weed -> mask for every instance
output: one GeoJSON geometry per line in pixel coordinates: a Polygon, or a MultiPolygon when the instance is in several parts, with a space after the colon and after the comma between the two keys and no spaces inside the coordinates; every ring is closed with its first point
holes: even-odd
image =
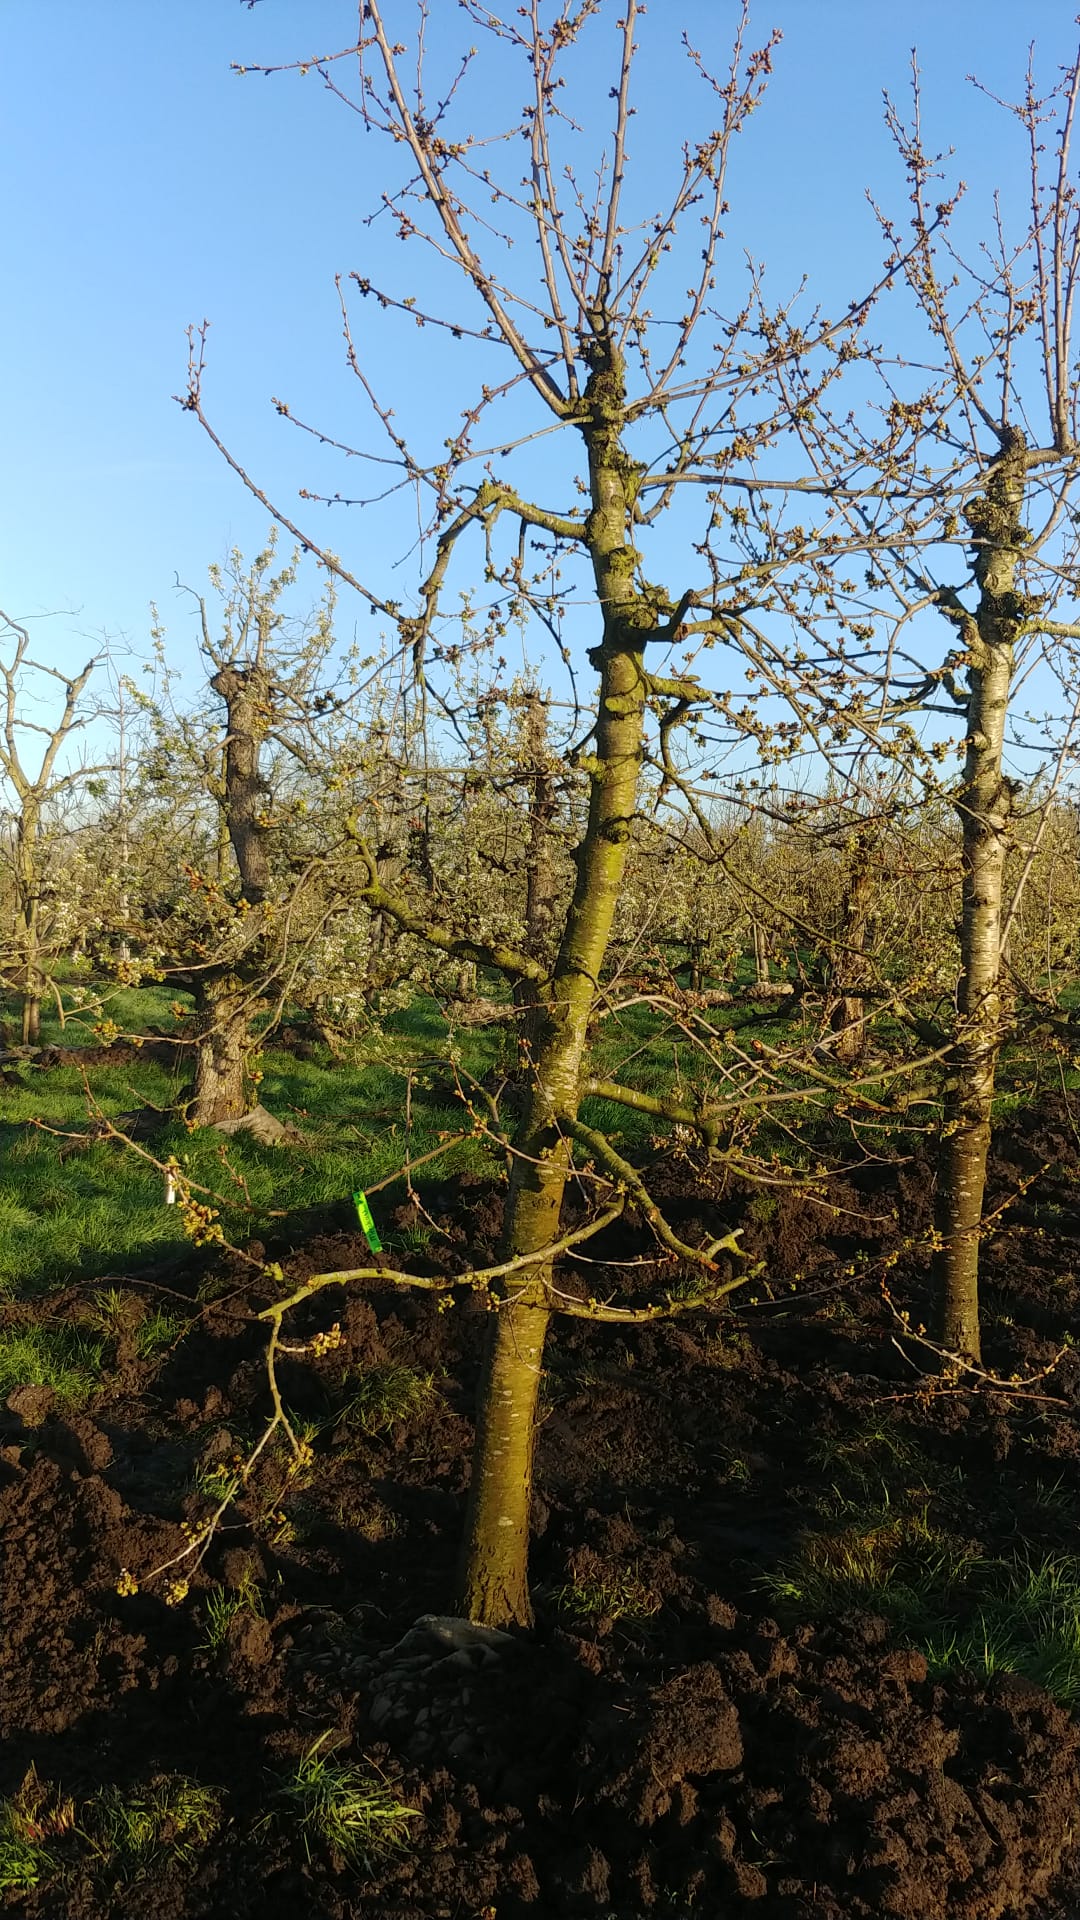
{"type": "Polygon", "coordinates": [[[85,1834],[99,1860],[125,1879],[147,1866],[158,1855],[167,1852],[181,1862],[190,1862],[218,1828],[222,1817],[219,1792],[183,1775],[160,1775],[142,1789],[128,1792],[116,1787],[105,1788],[89,1802],[84,1816],[88,1823],[85,1834]]]}
{"type": "Polygon", "coordinates": [[[15,1796],[0,1803],[0,1891],[25,1892],[32,1890],[56,1871],[60,1863],[46,1842],[71,1831],[74,1825],[74,1803],[40,1780],[32,1765],[15,1796]]]}
{"type": "Polygon", "coordinates": [[[192,1490],[216,1506],[233,1497],[241,1486],[241,1476],[236,1467],[227,1463],[217,1463],[196,1470],[192,1480],[192,1490]]]}
{"type": "Polygon", "coordinates": [[[0,1892],[26,1892],[35,1888],[55,1870],[56,1862],[50,1850],[39,1842],[28,1838],[10,1801],[0,1804],[0,1892]]]}
{"type": "Polygon", "coordinates": [[[1037,1562],[996,1563],[976,1621],[932,1637],[924,1647],[931,1664],[940,1671],[959,1667],[990,1675],[1001,1670],[1023,1674],[1071,1710],[1080,1702],[1080,1560],[1073,1556],[1051,1556],[1037,1562]]]}
{"type": "Polygon", "coordinates": [[[347,1383],[351,1389],[350,1396],[342,1410],[341,1418],[359,1425],[366,1434],[378,1434],[401,1422],[413,1419],[428,1406],[434,1395],[433,1375],[398,1365],[385,1365],[354,1374],[347,1383]]]}
{"type": "Polygon", "coordinates": [[[149,1312],[134,1330],[133,1340],[136,1352],[140,1358],[148,1359],[174,1345],[184,1331],[185,1322],[181,1316],[159,1309],[149,1312]]]}
{"type": "Polygon", "coordinates": [[[568,1582],[550,1590],[550,1599],[560,1611],[580,1620],[589,1621],[604,1618],[613,1621],[621,1619],[638,1620],[651,1617],[659,1611],[661,1602],[655,1593],[644,1583],[632,1568],[604,1577],[574,1577],[568,1582]]]}
{"type": "Polygon", "coordinates": [[[887,1500],[889,1482],[901,1482],[909,1490],[923,1484],[927,1478],[927,1463],[919,1448],[893,1425],[867,1423],[843,1434],[821,1432],[809,1445],[808,1457],[814,1465],[826,1471],[834,1472],[864,1495],[880,1491],[887,1500]]]}
{"type": "Polygon", "coordinates": [[[413,1254],[422,1253],[431,1243],[435,1236],[433,1228],[423,1223],[399,1229],[384,1237],[384,1244],[388,1249],[403,1254],[413,1254]]]}
{"type": "Polygon", "coordinates": [[[750,1463],[742,1456],[727,1448],[718,1448],[713,1458],[718,1478],[722,1484],[733,1486],[744,1486],[749,1484],[751,1477],[750,1463]]]}
{"type": "Polygon", "coordinates": [[[376,1543],[395,1537],[401,1532],[402,1523],[399,1516],[381,1502],[376,1501],[357,1525],[357,1530],[363,1538],[376,1543]]]}
{"type": "Polygon", "coordinates": [[[314,1845],[341,1857],[350,1865],[366,1867],[381,1856],[407,1844],[409,1822],[420,1815],[399,1801],[383,1780],[336,1758],[334,1746],[324,1751],[333,1734],[328,1729],[304,1753],[292,1777],[275,1790],[281,1818],[298,1823],[309,1859],[314,1845]]]}
{"type": "Polygon", "coordinates": [[[935,1672],[968,1671],[988,1677],[1005,1671],[1024,1675],[1072,1711],[1080,1704],[1080,1557],[1063,1555],[1034,1560],[986,1559],[933,1527],[923,1511],[882,1513],[875,1521],[807,1537],[794,1560],[761,1581],[776,1602],[804,1616],[829,1617],[850,1609],[883,1614],[908,1642],[923,1650],[935,1672]]]}
{"type": "Polygon", "coordinates": [[[262,1598],[252,1574],[248,1570],[235,1588],[230,1589],[218,1584],[209,1590],[205,1604],[206,1635],[200,1645],[206,1650],[217,1653],[226,1643],[230,1627],[234,1619],[244,1612],[254,1615],[262,1615],[264,1611],[262,1598]]]}
{"type": "Polygon", "coordinates": [[[111,1337],[119,1335],[131,1318],[132,1297],[119,1288],[114,1287],[97,1290],[81,1316],[86,1325],[111,1337]]]}

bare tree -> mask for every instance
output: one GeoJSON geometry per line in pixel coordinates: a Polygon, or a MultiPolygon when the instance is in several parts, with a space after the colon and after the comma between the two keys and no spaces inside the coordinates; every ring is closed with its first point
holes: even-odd
{"type": "MultiPolygon", "coordinates": [[[[722,486],[788,441],[804,465],[779,372],[790,361],[817,401],[853,358],[874,296],[796,327],[789,307],[769,309],[758,268],[718,311],[717,294],[731,150],[764,92],[776,39],[749,51],[744,11],[728,72],[714,77],[692,46],[687,59],[716,117],[683,146],[662,211],[632,197],[627,166],[640,4],[627,0],[618,17],[609,127],[599,150],[591,148],[560,93],[588,39],[611,15],[597,0],[546,8],[534,0],[505,17],[469,0],[461,8],[500,85],[526,85],[524,116],[498,134],[522,156],[496,172],[491,141],[473,133],[474,51],[434,81],[425,62],[428,8],[365,0],[361,39],[338,54],[303,62],[385,147],[383,210],[402,235],[456,273],[463,309],[443,312],[353,274],[353,289],[403,326],[491,356],[496,366],[433,455],[409,446],[356,351],[345,285],[341,293],[349,365],[387,438],[379,467],[427,503],[428,559],[406,610],[272,508],[386,623],[415,664],[414,700],[435,727],[454,730],[462,719],[440,676],[477,634],[497,644],[516,621],[531,618],[572,668],[567,626],[589,602],[595,682],[569,756],[586,788],[566,908],[543,943],[478,932],[450,908],[438,916],[418,880],[388,885],[374,846],[355,829],[369,909],[435,949],[500,974],[511,984],[522,1024],[523,1079],[510,1143],[512,1163],[500,1262],[473,1277],[493,1311],[479,1412],[459,1600],[473,1619],[528,1622],[527,1549],[536,1405],[545,1340],[554,1312],[632,1323],[720,1300],[739,1280],[735,1235],[686,1244],[671,1227],[641,1174],[581,1111],[592,1094],[652,1113],[660,1124],[687,1126],[713,1148],[743,1093],[732,1089],[708,1110],[598,1077],[592,1045],[608,1004],[604,967],[641,805],[687,807],[704,829],[725,756],[754,754],[768,730],[753,700],[706,688],[695,662],[718,642],[749,659],[758,644],[752,615],[777,605],[774,574],[831,548],[802,526],[774,544],[765,578],[750,590],[739,550],[728,573],[704,563],[722,486]],[[591,1301],[560,1256],[631,1204],[656,1237],[662,1274],[646,1302],[591,1301]],[[665,516],[678,526],[691,560],[672,588],[648,578],[643,547],[665,516]],[[467,586],[463,613],[447,605],[469,538],[482,540],[487,606],[467,586]],[[585,1225],[568,1234],[562,1215],[568,1184],[591,1200],[585,1225]],[[535,497],[528,477],[539,457],[562,490],[555,506],[535,497]],[[536,276],[513,274],[515,243],[527,244],[536,276]],[[704,502],[704,526],[693,532],[683,502],[704,502]],[[411,18],[414,40],[407,79],[401,42],[411,18]]],[[[257,497],[272,504],[216,433],[204,400],[205,329],[193,346],[186,405],[257,497]]],[[[534,821],[539,832],[548,803],[537,779],[534,821]]],[[[818,1073],[817,1097],[834,1098],[818,1073]]]]}
{"type": "MultiPolygon", "coordinates": [[[[980,1350],[978,1268],[996,1069],[1014,1015],[1003,985],[1009,938],[1039,845],[1077,750],[1076,621],[1067,617],[1080,557],[1073,500],[1080,467],[1076,436],[1080,369],[1072,334],[1080,254],[1080,207],[1072,174],[1072,143],[1080,84],[1079,55],[1042,98],[1031,67],[1020,103],[997,102],[1017,123],[1027,151],[1030,214],[1019,233],[1011,233],[998,201],[969,260],[957,235],[963,189],[943,190],[942,158],[925,145],[917,66],[910,120],[888,100],[887,119],[908,177],[911,212],[906,232],[877,207],[895,280],[912,294],[925,339],[902,355],[877,355],[878,393],[867,387],[864,408],[843,416],[809,398],[805,376],[790,360],[777,370],[816,472],[815,484],[843,518],[836,540],[868,555],[862,580],[845,579],[842,563],[782,584],[779,597],[802,623],[809,591],[816,599],[813,638],[793,655],[759,630],[753,663],[842,776],[867,749],[912,773],[932,801],[945,795],[959,824],[962,881],[955,1014],[920,1034],[947,1049],[948,1068],[938,1187],[938,1336],[948,1351],[976,1360],[980,1350]],[[1026,723],[1015,705],[1018,685],[1049,667],[1066,710],[1046,727],[1026,723]],[[943,620],[952,644],[934,640],[943,620]]],[[[779,524],[770,481],[756,480],[742,509],[751,574],[775,552],[779,524]]]]}
{"type": "Polygon", "coordinates": [[[0,732],[0,768],[15,802],[9,813],[8,845],[17,920],[17,963],[22,985],[22,1044],[37,1045],[40,1037],[41,1004],[47,985],[43,915],[46,849],[58,807],[89,779],[107,771],[108,762],[67,764],[66,750],[92,717],[80,704],[100,656],[96,656],[72,676],[31,657],[29,629],[1,610],[0,619],[13,648],[6,660],[0,660],[0,699],[4,705],[0,732]],[[58,718],[43,721],[33,717],[43,685],[60,690],[61,708],[58,718]],[[31,740],[41,745],[36,770],[27,755],[31,740]]]}

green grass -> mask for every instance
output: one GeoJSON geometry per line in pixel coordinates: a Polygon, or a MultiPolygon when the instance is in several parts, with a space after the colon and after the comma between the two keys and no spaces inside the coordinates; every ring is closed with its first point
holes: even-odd
{"type": "Polygon", "coordinates": [[[100,1344],[74,1330],[38,1325],[0,1333],[0,1400],[18,1386],[32,1385],[51,1387],[62,1404],[73,1406],[85,1402],[101,1381],[102,1349],[100,1344]]]}
{"type": "MultiPolygon", "coordinates": [[[[146,1057],[91,1066],[88,1076],[94,1104],[110,1118],[146,1105],[162,1109],[166,1122],[152,1146],[159,1160],[175,1155],[188,1178],[214,1191],[227,1237],[241,1243],[268,1232],[283,1214],[349,1202],[355,1187],[377,1188],[406,1165],[468,1127],[468,1117],[449,1091],[448,1034],[435,1003],[420,999],[356,1048],[353,1060],[300,1060],[270,1047],[263,1058],[262,1100],[280,1119],[298,1128],[298,1142],[270,1148],[242,1136],[226,1143],[210,1129],[189,1133],[180,1121],[167,1119],[185,1077],[146,1057]],[[411,1082],[411,1127],[405,1123],[406,1096],[411,1082]]],[[[0,1087],[0,1297],[27,1298],[61,1281],[139,1270],[187,1246],[179,1208],[164,1205],[164,1182],[157,1168],[119,1143],[89,1137],[92,1113],[78,1067],[22,1068],[19,1084],[0,1087]]],[[[466,1138],[423,1168],[421,1182],[468,1170],[495,1174],[500,1164],[485,1141],[466,1138]]],[[[147,987],[121,993],[109,1015],[134,1032],[154,1021],[168,1025],[171,996],[147,987]]],[[[503,1043],[502,1033],[477,1028],[462,1038],[463,1065],[477,1076],[488,1070],[503,1043]]],[[[47,1014],[44,1040],[98,1045],[96,1036],[74,1020],[61,1034],[47,1014]]],[[[163,1347],[173,1337],[161,1323],[142,1338],[163,1347]]],[[[387,1202],[374,1194],[375,1219],[386,1218],[387,1202]]]]}
{"type": "Polygon", "coordinates": [[[28,1893],[53,1874],[57,1864],[55,1856],[42,1842],[29,1836],[25,1818],[11,1801],[0,1802],[0,1892],[28,1893]]]}
{"type": "Polygon", "coordinates": [[[923,1647],[934,1671],[946,1672],[960,1668],[990,1675],[1004,1671],[1024,1675],[1073,1712],[1080,1706],[1080,1557],[1061,1555],[1035,1561],[1025,1560],[993,1564],[987,1571],[986,1588],[976,1618],[954,1625],[946,1623],[925,1637],[923,1647]]]}
{"type": "Polygon", "coordinates": [[[590,1622],[603,1618],[611,1620],[640,1620],[652,1617],[660,1610],[661,1601],[632,1568],[615,1572],[608,1576],[576,1577],[549,1590],[550,1601],[562,1613],[579,1621],[590,1622]]]}
{"type": "Polygon", "coordinates": [[[784,1612],[800,1618],[827,1619],[852,1611],[881,1614],[904,1640],[924,1652],[933,1670],[942,1673],[964,1670],[985,1676],[1007,1671],[1030,1679],[1071,1710],[1080,1707],[1080,1556],[1052,1554],[1041,1557],[987,1557],[930,1517],[930,1504],[891,1506],[886,1498],[875,1511],[842,1501],[838,1524],[807,1533],[792,1558],[762,1578],[761,1586],[784,1612]]]}
{"type": "Polygon", "coordinates": [[[413,1419],[429,1405],[435,1394],[433,1376],[401,1365],[386,1365],[348,1374],[343,1387],[347,1397],[339,1417],[372,1435],[389,1430],[392,1426],[413,1419]]]}
{"type": "Polygon", "coordinates": [[[193,1860],[221,1823],[221,1797],[217,1790],[179,1774],[160,1776],[143,1788],[128,1791],[112,1786],[95,1795],[84,1810],[84,1835],[101,1863],[120,1878],[130,1878],[165,1853],[185,1864],[193,1860]]]}
{"type": "Polygon", "coordinates": [[[400,1801],[381,1778],[336,1759],[332,1733],[326,1731],[306,1750],[291,1778],[280,1783],[274,1794],[278,1819],[298,1826],[309,1858],[315,1850],[337,1855],[352,1867],[369,1868],[377,1859],[408,1844],[409,1822],[418,1819],[420,1814],[400,1801]]]}
{"type": "Polygon", "coordinates": [[[232,1622],[243,1613],[261,1615],[264,1611],[262,1598],[252,1575],[248,1572],[234,1589],[218,1585],[211,1588],[204,1602],[205,1636],[201,1644],[207,1651],[218,1652],[225,1646],[232,1622]]]}

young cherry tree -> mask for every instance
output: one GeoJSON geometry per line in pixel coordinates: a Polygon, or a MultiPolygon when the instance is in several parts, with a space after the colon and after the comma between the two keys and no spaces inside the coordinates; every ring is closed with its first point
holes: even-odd
{"type": "MultiPolygon", "coordinates": [[[[589,1091],[641,1108],[638,1090],[596,1074],[593,1052],[612,932],[644,786],[707,810],[726,756],[759,736],[751,706],[708,691],[694,661],[717,641],[741,646],[747,616],[774,591],[748,592],[738,554],[728,581],[701,561],[718,477],[778,458],[786,430],[776,375],[792,354],[820,394],[855,354],[869,299],[830,321],[818,313],[801,329],[767,309],[759,274],[733,268],[719,292],[731,149],[761,100],[776,40],[750,52],[744,11],[728,72],[716,78],[688,45],[689,79],[708,103],[712,121],[674,150],[667,201],[656,211],[654,177],[631,176],[635,65],[644,8],[629,0],[616,11],[602,0],[534,0],[504,13],[468,0],[458,10],[476,43],[435,73],[426,47],[447,22],[401,0],[364,0],[360,39],[337,54],[301,62],[370,135],[364,164],[382,141],[382,209],[406,244],[427,251],[446,291],[443,308],[354,274],[352,288],[433,357],[440,342],[465,354],[461,417],[433,451],[410,444],[361,359],[342,285],[348,362],[386,437],[379,461],[396,466],[401,487],[427,501],[428,558],[407,609],[273,510],[392,627],[415,664],[414,699],[443,730],[461,723],[441,677],[479,626],[502,644],[517,621],[532,621],[578,675],[573,639],[585,629],[593,684],[571,759],[587,791],[576,818],[572,884],[555,917],[549,893],[534,902],[534,932],[520,942],[470,926],[449,902],[437,913],[416,872],[391,886],[359,824],[354,830],[369,909],[435,949],[505,977],[517,1005],[523,1075],[514,1127],[501,1261],[480,1276],[491,1311],[459,1595],[464,1612],[487,1623],[528,1622],[527,1548],[536,1406],[545,1341],[555,1312],[632,1322],[718,1298],[731,1287],[732,1238],[688,1245],[674,1232],[640,1174],[581,1112],[589,1091]],[[606,1305],[581,1297],[557,1258],[629,1202],[639,1210],[684,1286],[643,1304],[606,1305]],[[569,1184],[599,1199],[569,1236],[563,1207],[569,1184]],[[526,107],[509,126],[492,122],[492,105],[524,90],[526,107]],[[649,540],[676,577],[660,586],[646,572],[649,540]],[[458,621],[446,595],[463,578],[467,605],[458,621]],[[590,138],[600,99],[611,100],[606,130],[590,138]],[[471,583],[481,566],[490,592],[484,609],[471,583]],[[613,65],[601,80],[589,63],[607,49],[613,65]],[[701,524],[686,502],[705,501],[701,524]]],[[[266,496],[217,436],[204,400],[204,333],[194,346],[186,405],[259,498],[266,496]]],[[[687,1124],[715,1145],[716,1118],[657,1095],[648,1104],[658,1123],[687,1124]]],[[[775,549],[776,567],[794,562],[815,537],[804,530],[775,549]]],[[[546,832],[543,778],[533,780],[535,828],[546,832]]],[[[550,748],[534,726],[530,751],[541,767],[550,748]]]]}
{"type": "MultiPolygon", "coordinates": [[[[995,1079],[1002,1046],[1015,1027],[1008,964],[1009,938],[1078,749],[1075,601],[1080,363],[1072,331],[1080,266],[1080,207],[1073,175],[1073,140],[1080,86],[1079,54],[1046,96],[1040,96],[1032,67],[1020,102],[988,101],[1012,116],[1027,155],[1028,214],[1016,233],[996,199],[982,229],[964,234],[963,189],[943,193],[942,159],[925,145],[917,67],[910,121],[889,100],[886,116],[908,178],[911,213],[906,232],[877,208],[898,287],[912,295],[918,331],[907,316],[892,320],[906,350],[877,360],[878,387],[860,413],[841,416],[809,400],[799,370],[777,369],[822,492],[843,513],[849,537],[868,555],[863,581],[844,580],[838,566],[820,578],[814,641],[790,656],[759,635],[757,670],[798,710],[816,714],[820,742],[838,764],[869,746],[915,775],[932,805],[947,799],[958,825],[961,885],[955,1012],[924,1036],[948,1051],[938,1184],[936,1274],[938,1339],[964,1362],[980,1359],[979,1261],[995,1079]],[[1026,681],[1059,709],[1041,722],[1017,708],[1016,690],[1026,681]]],[[[755,481],[739,511],[756,563],[771,566],[777,532],[766,481],[755,481]]],[[[801,617],[810,578],[782,586],[791,613],[801,617]]]]}

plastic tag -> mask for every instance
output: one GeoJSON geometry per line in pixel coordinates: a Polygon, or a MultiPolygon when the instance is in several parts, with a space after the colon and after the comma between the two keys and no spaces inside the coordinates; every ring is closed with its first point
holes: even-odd
{"type": "Polygon", "coordinates": [[[383,1250],[382,1242],[378,1234],[367,1197],[363,1190],[354,1190],[353,1197],[359,1222],[372,1252],[377,1253],[383,1250]]]}

